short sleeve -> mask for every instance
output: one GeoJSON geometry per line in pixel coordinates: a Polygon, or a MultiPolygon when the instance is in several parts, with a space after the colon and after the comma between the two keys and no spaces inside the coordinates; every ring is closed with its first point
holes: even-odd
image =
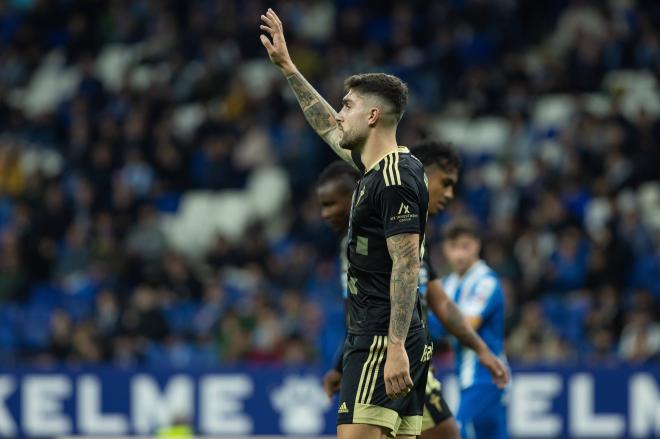
{"type": "Polygon", "coordinates": [[[381,188],[376,197],[376,206],[380,213],[383,223],[384,234],[386,238],[403,233],[424,233],[420,229],[420,201],[417,192],[409,185],[405,183],[401,185],[397,185],[385,186],[381,188]]]}
{"type": "Polygon", "coordinates": [[[466,301],[464,306],[462,308],[463,313],[467,316],[481,317],[483,320],[488,316],[493,308],[495,297],[495,293],[497,289],[497,282],[495,278],[489,276],[478,281],[474,288],[472,293],[466,301]]]}

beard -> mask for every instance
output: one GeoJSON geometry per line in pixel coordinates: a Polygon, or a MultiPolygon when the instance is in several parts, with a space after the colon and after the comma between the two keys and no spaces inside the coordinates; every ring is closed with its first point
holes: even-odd
{"type": "Polygon", "coordinates": [[[358,149],[365,141],[365,136],[360,136],[353,130],[350,131],[342,131],[342,135],[341,139],[339,143],[340,148],[351,151],[358,149]]]}

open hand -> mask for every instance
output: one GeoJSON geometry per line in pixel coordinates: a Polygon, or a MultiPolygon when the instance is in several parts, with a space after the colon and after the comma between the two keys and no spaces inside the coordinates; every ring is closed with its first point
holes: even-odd
{"type": "Polygon", "coordinates": [[[271,62],[282,69],[290,68],[293,64],[289,55],[284,35],[282,22],[274,11],[269,8],[265,15],[261,15],[261,22],[260,29],[267,32],[271,38],[263,34],[260,35],[260,39],[267,51],[271,62]]]}

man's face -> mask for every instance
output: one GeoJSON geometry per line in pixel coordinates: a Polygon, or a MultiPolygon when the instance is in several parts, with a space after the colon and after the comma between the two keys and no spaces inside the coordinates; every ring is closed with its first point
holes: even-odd
{"type": "Polygon", "coordinates": [[[334,231],[338,233],[345,233],[348,227],[351,203],[351,193],[344,188],[340,182],[336,181],[328,181],[317,188],[317,194],[321,208],[321,214],[323,218],[334,231]]]}
{"type": "Polygon", "coordinates": [[[458,178],[458,173],[456,169],[452,170],[444,170],[436,165],[432,165],[424,169],[428,177],[429,200],[428,211],[429,215],[435,215],[446,208],[449,202],[453,199],[455,188],[458,178]]]}
{"type": "Polygon", "coordinates": [[[342,100],[342,107],[336,118],[341,134],[340,147],[351,151],[360,148],[366,140],[368,132],[369,109],[366,101],[363,97],[351,90],[349,91],[342,100]]]}
{"type": "Polygon", "coordinates": [[[443,245],[443,249],[446,257],[452,267],[452,271],[456,272],[462,275],[479,259],[480,241],[472,235],[467,234],[463,234],[451,240],[446,240],[443,245]]]}

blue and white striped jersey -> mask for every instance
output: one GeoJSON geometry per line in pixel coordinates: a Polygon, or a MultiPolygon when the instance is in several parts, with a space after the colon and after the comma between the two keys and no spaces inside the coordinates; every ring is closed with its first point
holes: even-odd
{"type": "MultiPolygon", "coordinates": [[[[461,278],[457,273],[452,273],[442,280],[445,290],[448,295],[458,306],[466,317],[480,317],[482,322],[477,332],[492,351],[505,362],[504,343],[504,294],[499,280],[496,273],[483,261],[479,260],[461,278]]],[[[463,346],[456,342],[454,348],[457,372],[461,388],[465,389],[477,384],[492,384],[492,378],[487,369],[482,366],[473,350],[463,346]]]]}

